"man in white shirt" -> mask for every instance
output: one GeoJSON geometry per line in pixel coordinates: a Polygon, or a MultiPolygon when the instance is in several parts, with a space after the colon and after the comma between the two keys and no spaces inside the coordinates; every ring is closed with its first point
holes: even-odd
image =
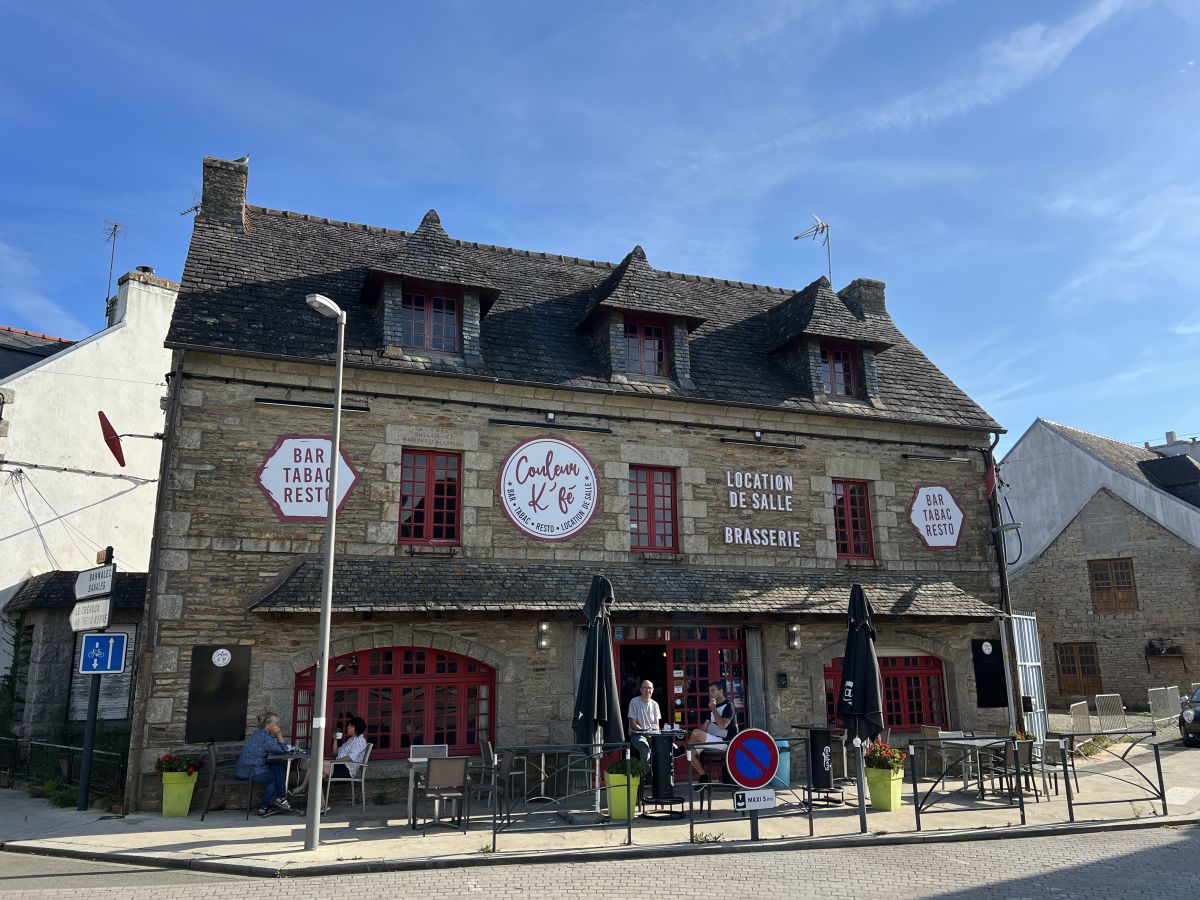
{"type": "Polygon", "coordinates": [[[648,740],[644,733],[658,731],[662,717],[659,706],[652,696],[654,687],[651,681],[643,680],[640,684],[639,695],[631,699],[627,713],[631,747],[644,764],[649,761],[650,749],[648,740]]]}

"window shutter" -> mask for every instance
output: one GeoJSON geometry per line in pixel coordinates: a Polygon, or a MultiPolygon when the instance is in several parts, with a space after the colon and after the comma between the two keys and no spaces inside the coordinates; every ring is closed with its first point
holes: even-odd
{"type": "Polygon", "coordinates": [[[86,721],[91,677],[101,677],[101,683],[97,720],[123,720],[129,718],[129,714],[134,664],[136,657],[136,643],[137,625],[112,625],[106,630],[110,633],[123,633],[127,635],[125,666],[124,672],[114,675],[95,676],[81,675],[77,672],[82,633],[75,633],[74,650],[71,662],[71,681],[69,705],[69,720],[74,721],[86,721]]]}

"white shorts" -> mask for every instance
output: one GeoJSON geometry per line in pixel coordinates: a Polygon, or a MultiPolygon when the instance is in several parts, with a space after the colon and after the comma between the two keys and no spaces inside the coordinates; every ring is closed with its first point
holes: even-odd
{"type": "Polygon", "coordinates": [[[705,745],[712,744],[727,745],[727,740],[722,736],[713,735],[704,731],[700,731],[705,745]]]}

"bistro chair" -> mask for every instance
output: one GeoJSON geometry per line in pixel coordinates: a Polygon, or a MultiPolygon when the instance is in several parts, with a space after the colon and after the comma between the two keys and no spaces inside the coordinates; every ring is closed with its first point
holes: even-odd
{"type": "Polygon", "coordinates": [[[235,772],[237,755],[221,760],[217,759],[217,745],[209,742],[207,749],[208,784],[201,817],[202,822],[210,808],[215,788],[246,785],[246,817],[248,821],[252,806],[255,783],[249,779],[243,780],[236,777],[235,772]]]}
{"type": "Polygon", "coordinates": [[[454,804],[458,826],[465,835],[469,818],[469,806],[470,794],[467,771],[469,758],[465,756],[433,757],[428,759],[428,767],[423,783],[418,786],[417,802],[423,799],[433,801],[433,816],[421,826],[416,825],[415,806],[410,825],[415,830],[424,830],[434,824],[447,824],[441,822],[442,804],[448,802],[454,804]]]}
{"type": "MultiPolygon", "coordinates": [[[[374,743],[368,743],[362,762],[358,764],[354,775],[344,776],[334,776],[331,770],[331,775],[328,781],[328,789],[331,790],[334,783],[349,783],[351,790],[351,806],[355,805],[356,788],[362,792],[362,808],[365,813],[366,801],[365,778],[370,757],[374,747],[374,743]]],[[[326,803],[328,806],[328,794],[326,794],[326,803]]]]}
{"type": "MultiPolygon", "coordinates": [[[[921,732],[924,747],[923,762],[923,777],[930,778],[931,763],[936,763],[935,777],[940,777],[944,768],[949,775],[949,770],[956,757],[942,748],[940,741],[941,733],[936,726],[922,725],[921,732]]],[[[959,737],[962,733],[957,733],[959,737]]]]}
{"type": "Polygon", "coordinates": [[[493,766],[491,757],[486,758],[485,773],[485,777],[480,782],[471,782],[469,788],[472,799],[487,798],[487,808],[496,810],[498,816],[511,823],[511,799],[509,789],[509,778],[515,756],[512,751],[503,751],[500,755],[498,765],[493,766]]]}

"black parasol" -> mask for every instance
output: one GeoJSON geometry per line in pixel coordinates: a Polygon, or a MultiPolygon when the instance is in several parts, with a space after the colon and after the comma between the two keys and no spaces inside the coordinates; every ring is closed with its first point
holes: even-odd
{"type": "Polygon", "coordinates": [[[873,610],[860,584],[854,583],[851,590],[847,623],[848,631],[842,667],[842,679],[838,696],[837,713],[847,732],[847,740],[854,742],[857,767],[861,831],[866,832],[865,802],[862,743],[871,740],[884,729],[881,675],[874,644],[876,634],[873,623],[873,610]]]}

